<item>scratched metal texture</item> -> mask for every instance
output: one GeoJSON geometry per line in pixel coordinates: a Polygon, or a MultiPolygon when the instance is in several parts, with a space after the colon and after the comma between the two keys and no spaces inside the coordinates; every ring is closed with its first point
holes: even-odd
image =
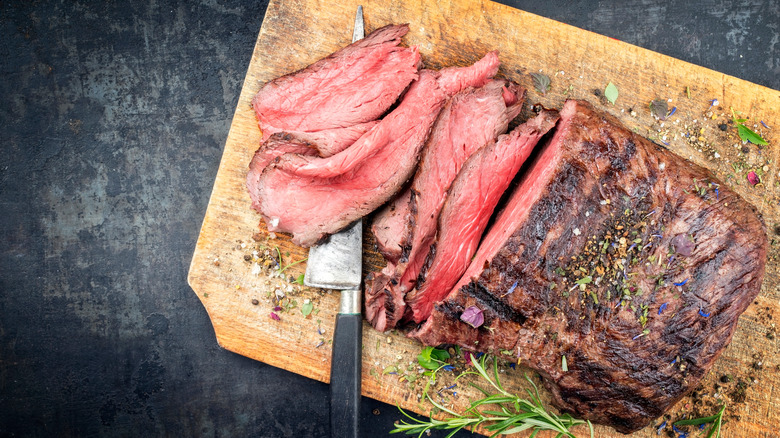
{"type": "MultiPolygon", "coordinates": [[[[0,3],[0,340],[0,436],[216,436],[327,437],[328,386],[219,349],[205,311],[186,283],[187,269],[246,70],[268,1],[203,0],[190,2],[8,1],[0,3]]],[[[603,34],[775,89],[780,89],[780,2],[773,0],[674,2],[655,0],[619,2],[583,0],[568,2],[502,1],[524,10],[603,34]]],[[[367,436],[384,436],[401,415],[392,407],[365,398],[362,415],[367,436]]]]}

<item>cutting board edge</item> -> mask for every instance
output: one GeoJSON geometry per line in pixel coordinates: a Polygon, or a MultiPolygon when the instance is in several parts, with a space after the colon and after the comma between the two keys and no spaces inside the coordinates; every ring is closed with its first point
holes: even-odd
{"type": "Polygon", "coordinates": [[[238,126],[236,121],[240,113],[241,96],[248,90],[250,78],[248,72],[261,50],[260,41],[266,30],[266,18],[269,12],[278,7],[278,0],[271,0],[263,16],[260,28],[242,83],[239,94],[239,100],[233,112],[229,129],[222,148],[222,152],[214,181],[212,185],[206,210],[202,220],[189,268],[187,279],[188,283],[208,312],[208,307],[201,296],[200,284],[196,284],[196,272],[206,260],[201,260],[204,254],[206,244],[203,232],[208,225],[208,219],[214,215],[214,200],[218,192],[217,188],[228,164],[228,158],[227,149],[230,144],[233,132],[238,126]]]}

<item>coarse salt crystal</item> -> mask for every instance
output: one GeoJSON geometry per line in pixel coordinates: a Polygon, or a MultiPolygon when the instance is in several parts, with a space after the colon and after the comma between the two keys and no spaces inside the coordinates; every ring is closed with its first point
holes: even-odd
{"type": "Polygon", "coordinates": [[[258,263],[254,263],[252,266],[251,270],[251,274],[256,276],[260,274],[262,272],[262,268],[261,267],[258,263]]]}
{"type": "Polygon", "coordinates": [[[577,236],[579,236],[581,234],[581,230],[580,232],[579,228],[574,228],[573,230],[573,234],[577,236]]]}
{"type": "Polygon", "coordinates": [[[665,169],[665,163],[663,162],[659,164],[659,169],[662,171],[666,170],[665,169]]]}
{"type": "Polygon", "coordinates": [[[717,151],[716,153],[715,151],[714,156],[716,159],[721,157],[719,153],[717,151]]]}

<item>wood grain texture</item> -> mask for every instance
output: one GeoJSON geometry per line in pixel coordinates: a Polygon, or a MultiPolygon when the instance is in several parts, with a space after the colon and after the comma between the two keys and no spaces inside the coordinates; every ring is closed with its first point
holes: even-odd
{"type": "MultiPolygon", "coordinates": [[[[761,211],[773,240],[778,222],[778,160],[780,136],[780,92],[639,48],[628,44],[487,1],[456,0],[435,2],[391,1],[363,2],[367,32],[389,23],[410,23],[410,31],[403,43],[419,46],[427,67],[471,64],[489,50],[498,49],[503,63],[499,73],[529,88],[529,102],[559,108],[567,97],[582,98],[617,116],[628,126],[715,173],[761,211]],[[729,108],[739,111],[771,143],[767,148],[745,145],[737,138],[729,108]],[[665,99],[677,112],[664,122],[653,119],[647,104],[654,99],[665,99]],[[552,89],[543,96],[533,89],[530,72],[541,72],[552,78],[552,89]],[[600,96],[609,81],[621,92],[614,106],[600,96]],[[745,178],[748,170],[759,170],[763,183],[753,188],[745,178]],[[714,98],[720,105],[709,108],[714,98]]],[[[253,249],[261,260],[281,255],[283,267],[304,259],[308,251],[291,244],[285,235],[270,240],[258,214],[252,212],[244,184],[248,164],[259,143],[260,133],[249,101],[265,81],[303,67],[349,43],[356,1],[334,3],[311,0],[273,1],[268,7],[242,90],[190,268],[189,282],[210,315],[219,344],[230,351],[324,382],[329,382],[330,348],[339,293],[300,287],[266,269],[253,273],[253,249]],[[278,312],[279,322],[269,317],[276,303],[272,299],[283,294],[298,305],[291,310],[278,312]],[[305,318],[299,310],[306,299],[314,303],[315,312],[305,318]]],[[[780,399],[779,346],[772,317],[778,314],[780,298],[778,283],[778,246],[772,244],[762,293],[741,318],[732,342],[701,385],[712,401],[729,401],[727,436],[773,436],[780,427],[780,399]],[[719,377],[729,375],[733,381],[721,384],[719,377]]],[[[421,345],[396,332],[381,334],[365,325],[363,339],[363,395],[427,415],[431,405],[418,403],[421,385],[399,380],[399,375],[382,373],[387,367],[414,364],[421,345]]],[[[447,403],[461,410],[477,392],[460,385],[457,397],[448,392],[447,403]]],[[[369,238],[364,243],[364,271],[382,267],[369,238]]],[[[517,392],[524,388],[523,372],[509,370],[503,376],[508,386],[517,392]]],[[[696,411],[697,399],[686,398],[671,411],[673,417],[696,411]]],[[[288,267],[282,276],[296,278],[305,270],[305,262],[288,267]]],[[[596,436],[623,436],[610,428],[597,427],[596,436]]],[[[632,436],[657,436],[650,426],[632,436]]]]}

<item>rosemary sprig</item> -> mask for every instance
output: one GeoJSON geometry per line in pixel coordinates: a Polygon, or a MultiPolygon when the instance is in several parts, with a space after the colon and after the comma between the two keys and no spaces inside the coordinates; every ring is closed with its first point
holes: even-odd
{"type": "Polygon", "coordinates": [[[726,405],[724,404],[716,414],[711,416],[699,418],[678,421],[674,423],[675,426],[698,425],[713,423],[706,436],[706,438],[720,438],[720,432],[722,424],[722,420],[726,405]]]}
{"type": "Polygon", "coordinates": [[[431,419],[427,421],[416,419],[399,407],[400,412],[411,421],[401,420],[390,433],[404,433],[408,435],[417,434],[419,438],[428,430],[453,430],[446,438],[449,438],[462,429],[473,430],[481,425],[494,436],[517,433],[526,430],[532,430],[531,437],[535,437],[539,431],[547,430],[557,432],[556,437],[564,437],[577,438],[569,429],[580,424],[588,424],[591,438],[594,438],[591,422],[573,418],[569,414],[558,415],[547,411],[541,402],[536,385],[526,374],[525,378],[531,383],[533,390],[526,389],[529,401],[506,391],[500,383],[497,360],[493,360],[493,378],[489,375],[486,365],[487,354],[478,361],[472,361],[476,372],[463,373],[480,375],[490,386],[487,390],[473,383],[471,384],[486,396],[471,403],[464,414],[459,414],[434,401],[427,393],[424,394],[432,405],[451,416],[444,420],[431,419]]]}

